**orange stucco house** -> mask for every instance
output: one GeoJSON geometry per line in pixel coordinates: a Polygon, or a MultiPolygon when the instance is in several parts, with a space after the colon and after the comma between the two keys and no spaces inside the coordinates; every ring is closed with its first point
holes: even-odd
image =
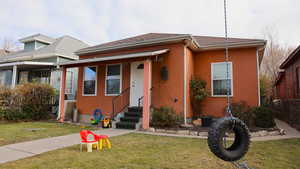
{"type": "MultiPolygon", "coordinates": [[[[63,70],[62,77],[62,88],[60,96],[60,120],[63,121],[65,109],[64,87],[66,82],[66,69],[75,67],[79,68],[77,97],[76,100],[76,107],[80,114],[80,121],[88,121],[93,111],[97,108],[114,116],[121,112],[128,110],[135,112],[141,110],[140,122],[145,130],[149,125],[149,119],[151,107],[157,107],[164,106],[173,108],[178,114],[182,114],[186,122],[190,122],[193,115],[190,100],[190,92],[189,83],[192,77],[196,76],[207,82],[207,87],[210,92],[210,96],[203,101],[202,109],[205,114],[216,117],[220,117],[224,116],[224,108],[226,105],[226,93],[224,93],[224,89],[226,81],[225,72],[226,65],[224,53],[225,45],[225,38],[218,37],[198,36],[187,34],[176,34],[151,33],[106,43],[82,49],[76,52],[80,59],[76,61],[71,61],[60,65],[63,70]],[[136,108],[141,106],[143,109],[136,108]]],[[[231,87],[231,97],[233,102],[244,101],[251,106],[256,106],[260,105],[259,81],[259,66],[262,59],[266,41],[257,39],[249,39],[229,38],[227,42],[229,49],[229,61],[231,87]]],[[[123,117],[124,123],[130,123],[130,115],[134,115],[127,112],[128,117],[123,117]]]]}

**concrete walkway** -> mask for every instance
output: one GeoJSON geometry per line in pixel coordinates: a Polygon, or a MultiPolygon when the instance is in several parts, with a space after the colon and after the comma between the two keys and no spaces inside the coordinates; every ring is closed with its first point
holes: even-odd
{"type": "MultiPolygon", "coordinates": [[[[291,127],[286,123],[280,120],[275,119],[276,125],[278,128],[283,129],[285,130],[286,134],[284,135],[272,136],[254,137],[251,138],[251,141],[265,141],[276,140],[287,139],[296,138],[300,138],[300,132],[295,129],[291,127]]],[[[147,132],[141,131],[137,131],[136,133],[153,135],[162,136],[179,137],[192,138],[207,139],[207,137],[205,136],[199,136],[185,135],[171,134],[165,133],[147,132]]]]}
{"type": "MultiPolygon", "coordinates": [[[[26,142],[7,145],[0,147],[0,164],[3,163],[20,159],[33,156],[39,154],[50,151],[70,146],[74,145],[79,144],[80,140],[80,137],[78,133],[76,134],[72,134],[68,135],[49,138],[42,139],[31,141],[26,142]]],[[[108,129],[103,129],[95,131],[96,134],[104,134],[109,136],[110,137],[117,136],[133,132],[132,130],[109,129],[108,129]]]]}

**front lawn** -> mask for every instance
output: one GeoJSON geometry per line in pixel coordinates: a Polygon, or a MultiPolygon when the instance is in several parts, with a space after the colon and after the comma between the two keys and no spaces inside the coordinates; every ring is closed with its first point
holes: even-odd
{"type": "Polygon", "coordinates": [[[8,144],[10,144],[27,141],[32,140],[49,137],[59,136],[79,132],[82,128],[79,126],[68,124],[59,123],[51,122],[19,122],[17,123],[0,123],[0,146],[8,144]]]}
{"type": "MultiPolygon", "coordinates": [[[[232,165],[217,158],[209,151],[206,140],[199,139],[168,137],[156,136],[140,134],[130,134],[111,138],[113,146],[111,150],[105,150],[100,152],[94,151],[93,153],[79,152],[79,145],[45,153],[37,156],[0,165],[0,169],[19,169],[23,168],[30,169],[44,168],[51,169],[94,169],[98,168],[125,169],[136,169],[153,168],[157,169],[161,168],[168,169],[174,168],[209,169],[235,169],[232,165]]],[[[252,143],[250,151],[245,158],[250,166],[259,169],[295,169],[300,166],[300,139],[290,139],[288,140],[257,142],[252,143]]]]}

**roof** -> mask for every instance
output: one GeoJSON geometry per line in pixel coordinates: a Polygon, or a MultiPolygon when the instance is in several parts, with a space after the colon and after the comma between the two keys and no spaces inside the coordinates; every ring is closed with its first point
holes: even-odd
{"type": "Polygon", "coordinates": [[[191,48],[197,50],[202,50],[213,49],[223,47],[226,45],[229,47],[248,46],[264,46],[266,42],[265,40],[257,39],[250,39],[232,38],[228,38],[227,43],[225,38],[223,37],[200,36],[196,36],[188,34],[181,34],[159,33],[150,33],[146,34],[141,35],[114,41],[82,49],[76,52],[79,55],[105,51],[118,49],[122,49],[136,47],[147,46],[155,44],[169,43],[173,42],[188,40],[192,42],[191,48]]]}
{"type": "Polygon", "coordinates": [[[170,50],[168,49],[162,49],[160,50],[150,51],[134,53],[119,55],[110,56],[94,58],[87,59],[83,59],[74,61],[70,61],[63,63],[58,64],[61,66],[69,65],[72,65],[86,63],[90,63],[104,61],[113,60],[126,59],[142,57],[151,56],[155,56],[166,53],[170,50]]]}
{"type": "Polygon", "coordinates": [[[27,42],[36,41],[37,41],[45,43],[50,44],[56,41],[55,40],[55,39],[42,34],[36,34],[29,36],[18,40],[23,43],[27,42]]]}
{"type": "Polygon", "coordinates": [[[297,58],[300,58],[300,45],[288,56],[280,66],[280,69],[284,69],[297,58]]]}
{"type": "Polygon", "coordinates": [[[88,47],[88,45],[81,41],[70,36],[63,36],[59,38],[58,38],[52,43],[41,48],[35,50],[29,51],[22,50],[17,52],[14,52],[9,54],[4,57],[0,58],[0,63],[3,62],[22,61],[27,60],[31,60],[45,58],[57,56],[59,56],[71,59],[78,59],[78,57],[74,52],[82,48],[88,47]]]}

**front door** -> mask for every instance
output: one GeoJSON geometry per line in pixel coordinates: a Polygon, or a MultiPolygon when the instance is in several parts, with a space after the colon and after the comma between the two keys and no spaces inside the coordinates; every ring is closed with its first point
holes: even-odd
{"type": "Polygon", "coordinates": [[[143,95],[144,77],[144,67],[143,62],[133,62],[131,63],[131,67],[130,86],[131,84],[130,93],[130,106],[138,106],[139,100],[143,95]]]}

